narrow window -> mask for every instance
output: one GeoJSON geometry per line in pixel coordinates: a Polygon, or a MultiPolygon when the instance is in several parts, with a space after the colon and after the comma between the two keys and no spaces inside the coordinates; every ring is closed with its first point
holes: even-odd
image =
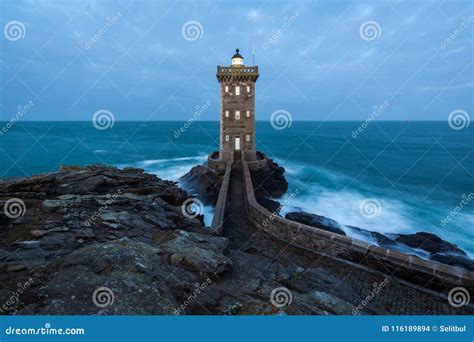
{"type": "Polygon", "coordinates": [[[225,117],[229,117],[229,111],[226,110],[225,113],[225,117]]]}
{"type": "Polygon", "coordinates": [[[250,140],[250,135],[246,135],[246,141],[249,142],[250,140]]]}
{"type": "Polygon", "coordinates": [[[240,95],[240,86],[236,86],[235,89],[235,95],[240,95]]]}
{"type": "Polygon", "coordinates": [[[225,138],[226,141],[229,141],[229,135],[226,135],[225,138]]]}
{"type": "Polygon", "coordinates": [[[240,111],[236,111],[235,114],[235,118],[236,120],[240,120],[240,111]]]}
{"type": "Polygon", "coordinates": [[[250,117],[250,112],[248,109],[246,112],[246,116],[249,117],[250,117]]]}
{"type": "Polygon", "coordinates": [[[247,92],[250,93],[250,86],[247,86],[247,92]]]}
{"type": "Polygon", "coordinates": [[[227,86],[225,86],[225,92],[227,93],[229,91],[229,87],[227,86]]]}

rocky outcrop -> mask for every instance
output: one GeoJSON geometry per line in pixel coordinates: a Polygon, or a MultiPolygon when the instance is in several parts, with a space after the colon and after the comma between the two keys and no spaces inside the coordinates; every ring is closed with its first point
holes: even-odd
{"type": "Polygon", "coordinates": [[[454,266],[462,267],[469,270],[474,270],[474,261],[468,257],[466,253],[453,244],[440,238],[437,235],[425,232],[418,232],[414,234],[389,234],[385,235],[380,233],[352,226],[348,226],[342,225],[336,221],[323,216],[302,212],[292,212],[286,214],[284,218],[341,235],[347,235],[373,243],[383,247],[390,248],[406,253],[415,255],[426,258],[446,264],[454,266]]]}
{"type": "Polygon", "coordinates": [[[273,160],[269,159],[266,166],[259,170],[251,171],[252,179],[256,197],[278,198],[285,194],[288,188],[288,183],[284,175],[285,169],[277,164],[273,160]]]}
{"type": "Polygon", "coordinates": [[[307,225],[332,232],[338,234],[342,235],[346,235],[340,224],[333,220],[326,217],[308,213],[302,212],[293,212],[285,215],[286,219],[298,222],[307,225]]]}
{"type": "Polygon", "coordinates": [[[194,167],[186,174],[180,178],[180,181],[184,187],[194,195],[200,198],[204,202],[210,204],[216,204],[220,188],[223,178],[223,174],[216,171],[204,165],[199,165],[194,167]]]}

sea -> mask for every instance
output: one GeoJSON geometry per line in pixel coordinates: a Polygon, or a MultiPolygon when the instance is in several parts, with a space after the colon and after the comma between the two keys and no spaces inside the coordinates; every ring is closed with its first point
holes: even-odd
{"type": "MultiPolygon", "coordinates": [[[[373,121],[369,122],[346,121],[336,122],[289,122],[283,127],[264,121],[256,123],[256,148],[285,168],[290,190],[280,201],[283,205],[282,214],[292,211],[303,210],[333,219],[344,225],[349,225],[384,233],[400,233],[431,232],[457,245],[474,258],[474,125],[454,129],[446,122],[373,121]]],[[[119,167],[138,167],[163,179],[176,181],[194,166],[205,162],[208,154],[219,148],[219,123],[195,120],[186,122],[143,122],[121,121],[99,129],[90,122],[26,122],[0,123],[0,179],[4,179],[57,171],[60,165],[84,165],[102,163],[119,167]]],[[[212,208],[206,206],[205,221],[210,224],[212,218],[212,208]]]]}

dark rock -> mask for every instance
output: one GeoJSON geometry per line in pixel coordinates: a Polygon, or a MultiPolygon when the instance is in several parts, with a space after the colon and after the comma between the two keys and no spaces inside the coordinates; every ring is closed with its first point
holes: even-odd
{"type": "Polygon", "coordinates": [[[196,195],[206,203],[212,204],[216,204],[222,181],[223,175],[204,165],[199,165],[194,167],[186,174],[180,178],[180,182],[192,193],[196,195]]]}
{"type": "Polygon", "coordinates": [[[461,267],[471,271],[474,271],[474,260],[473,260],[466,256],[460,255],[454,255],[446,254],[436,253],[432,255],[431,254],[430,259],[436,261],[449,265],[461,267]]]}
{"type": "Polygon", "coordinates": [[[339,223],[331,219],[321,216],[315,214],[311,214],[303,212],[292,212],[285,215],[285,218],[290,220],[314,227],[342,235],[346,235],[344,231],[339,223]]]}
{"type": "Polygon", "coordinates": [[[284,175],[285,169],[277,164],[273,160],[269,159],[267,165],[262,169],[255,171],[251,171],[252,179],[255,192],[257,197],[272,197],[276,198],[280,197],[285,194],[288,188],[288,183],[284,175]]]}
{"type": "Polygon", "coordinates": [[[256,199],[258,203],[264,207],[271,212],[274,213],[278,214],[280,212],[281,206],[279,202],[265,197],[258,196],[256,199]]]}
{"type": "Polygon", "coordinates": [[[395,240],[408,246],[414,248],[422,249],[429,252],[433,254],[438,253],[448,253],[466,256],[466,253],[457,247],[457,246],[446,241],[437,236],[437,235],[425,232],[418,232],[414,234],[399,234],[395,240]]]}

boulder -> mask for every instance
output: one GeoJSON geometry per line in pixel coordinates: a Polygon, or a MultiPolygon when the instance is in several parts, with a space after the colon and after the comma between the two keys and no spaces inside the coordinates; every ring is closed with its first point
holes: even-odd
{"type": "Polygon", "coordinates": [[[284,175],[285,169],[277,164],[273,160],[269,159],[267,164],[264,168],[255,171],[251,171],[252,180],[255,191],[256,197],[271,197],[276,198],[280,197],[285,194],[288,188],[288,183],[284,175]]]}
{"type": "Polygon", "coordinates": [[[286,219],[301,223],[307,225],[328,231],[334,233],[342,235],[346,235],[346,234],[339,223],[331,219],[319,215],[306,213],[307,212],[292,212],[285,215],[286,219]]]}
{"type": "Polygon", "coordinates": [[[186,174],[179,179],[181,183],[184,187],[204,201],[206,203],[212,204],[216,204],[222,181],[223,175],[204,165],[199,165],[194,167],[186,174]]]}

